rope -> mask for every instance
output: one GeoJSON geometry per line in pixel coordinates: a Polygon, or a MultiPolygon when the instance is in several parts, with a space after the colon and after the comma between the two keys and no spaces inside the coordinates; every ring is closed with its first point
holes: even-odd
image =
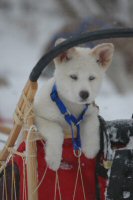
{"type": "Polygon", "coordinates": [[[54,200],[56,200],[56,196],[57,186],[57,181],[58,181],[57,177],[57,173],[56,172],[55,181],[55,189],[54,196],[54,200]]]}
{"type": "Polygon", "coordinates": [[[12,183],[11,196],[11,200],[15,200],[17,199],[16,194],[16,185],[14,171],[14,164],[13,155],[12,158],[12,183]],[[14,199],[14,198],[15,198],[16,199],[14,199]]]}
{"type": "MultiPolygon", "coordinates": [[[[37,129],[35,125],[32,125],[29,129],[27,136],[26,143],[26,148],[28,145],[28,144],[30,141],[31,132],[32,134],[38,131],[37,130],[37,129]]],[[[26,161],[29,156],[27,150],[27,148],[26,149],[26,161]]],[[[30,157],[36,157],[36,155],[30,155],[30,157]]]]}
{"type": "Polygon", "coordinates": [[[58,172],[56,170],[57,175],[57,179],[58,185],[59,196],[60,200],[62,200],[60,187],[59,179],[58,172]]]}
{"type": "Polygon", "coordinates": [[[23,113],[19,107],[18,105],[16,108],[16,110],[14,114],[14,119],[15,123],[21,126],[22,126],[23,122],[25,123],[27,120],[28,119],[34,117],[33,110],[32,112],[33,108],[33,103],[30,102],[24,92],[22,94],[22,98],[23,98],[25,105],[26,103],[26,107],[23,113]]]}
{"type": "MultiPolygon", "coordinates": [[[[16,192],[16,184],[14,172],[14,165],[13,156],[16,155],[20,156],[22,158],[23,164],[23,178],[24,176],[23,185],[23,195],[22,193],[23,197],[23,200],[26,200],[26,181],[25,166],[25,157],[26,157],[25,153],[23,153],[19,152],[12,147],[7,147],[7,149],[10,153],[10,155],[5,163],[4,171],[5,169],[5,168],[10,159],[12,159],[12,184],[11,188],[12,186],[11,191],[11,200],[15,200],[17,199],[16,192]],[[13,194],[14,191],[14,196],[13,194]]],[[[7,198],[6,200],[8,200],[7,198]]]]}
{"type": "Polygon", "coordinates": [[[6,181],[6,167],[10,159],[11,161],[12,159],[12,178],[11,193],[11,200],[15,200],[17,199],[16,192],[16,184],[14,170],[14,163],[13,156],[16,155],[20,156],[22,158],[23,164],[23,175],[24,179],[23,184],[23,200],[26,200],[26,181],[25,166],[25,153],[23,153],[19,152],[12,147],[6,147],[7,149],[10,153],[10,154],[7,159],[6,161],[1,161],[2,165],[2,169],[1,170],[3,169],[4,170],[4,174],[3,189],[3,197],[2,197],[3,199],[1,200],[6,200],[4,199],[8,200],[7,184],[6,181]],[[5,197],[7,198],[4,198],[5,197]]]}
{"type": "Polygon", "coordinates": [[[20,125],[21,126],[23,124],[23,120],[22,115],[23,115],[18,106],[17,107],[13,117],[16,124],[20,125]]]}
{"type": "MultiPolygon", "coordinates": [[[[3,179],[3,183],[2,196],[2,200],[4,200],[4,190],[5,192],[4,187],[4,181],[3,179]]],[[[4,176],[3,174],[3,178],[4,180],[4,176]]]]}
{"type": "Polygon", "coordinates": [[[80,166],[78,164],[78,168],[76,178],[74,190],[73,196],[73,200],[75,199],[76,191],[77,185],[79,173],[80,168],[79,170],[80,166]]]}
{"type": "Polygon", "coordinates": [[[20,156],[22,158],[23,166],[23,179],[24,177],[23,182],[23,195],[22,193],[23,197],[23,200],[26,200],[26,193],[27,195],[26,186],[26,176],[25,169],[26,171],[25,166],[25,157],[26,157],[25,153],[23,153],[19,152],[12,147],[9,147],[8,150],[12,154],[12,187],[11,200],[15,200],[17,199],[16,194],[16,183],[14,174],[14,170],[13,169],[14,169],[14,165],[13,156],[16,155],[20,156]],[[15,198],[15,199],[13,198],[14,196],[13,197],[13,192],[14,190],[15,198]]]}
{"type": "MultiPolygon", "coordinates": [[[[16,185],[14,172],[14,168],[13,155],[12,158],[12,176],[11,174],[12,178],[11,181],[12,179],[11,190],[11,200],[16,200],[17,199],[16,194],[16,185]]],[[[6,170],[7,162],[3,162],[4,164],[3,169],[4,173],[3,178],[3,191],[2,200],[5,200],[6,197],[6,200],[8,200],[8,192],[6,191],[8,191],[7,187],[6,174],[6,170]]]]}
{"type": "Polygon", "coordinates": [[[4,180],[5,192],[6,200],[8,200],[7,185],[6,180],[6,169],[4,167],[4,180]]]}
{"type": "Polygon", "coordinates": [[[38,190],[44,179],[45,178],[48,167],[46,167],[46,168],[43,175],[41,180],[38,185],[34,191],[34,193],[38,190]]]}
{"type": "Polygon", "coordinates": [[[84,199],[85,200],[86,200],[86,198],[84,186],[83,177],[81,168],[81,164],[80,163],[81,163],[80,158],[80,156],[78,160],[80,167],[79,170],[80,170],[81,182],[83,191],[84,199]]]}
{"type": "Polygon", "coordinates": [[[57,190],[58,188],[59,194],[59,199],[62,200],[61,194],[59,181],[58,172],[56,170],[55,183],[55,189],[54,196],[54,200],[56,200],[56,196],[57,190]]]}
{"type": "MultiPolygon", "coordinates": [[[[33,137],[27,140],[30,142],[33,142],[39,140],[39,141],[43,140],[42,136],[41,136],[39,131],[32,131],[33,134],[34,132],[34,137],[33,137]]],[[[23,127],[22,131],[24,132],[26,132],[24,131],[29,132],[29,127],[27,128],[28,127],[23,127]]],[[[26,133],[26,139],[27,137],[28,133],[27,135],[26,133]]]]}
{"type": "Polygon", "coordinates": [[[14,171],[13,168],[13,156],[12,159],[12,179],[11,192],[11,200],[13,200],[13,185],[14,187],[13,179],[14,178],[13,174],[14,176],[13,171],[14,171]]]}
{"type": "Polygon", "coordinates": [[[9,155],[6,161],[0,161],[0,174],[6,167],[8,162],[10,161],[11,155],[9,155]]]}
{"type": "Polygon", "coordinates": [[[19,152],[12,147],[8,147],[8,151],[13,155],[11,156],[16,155],[17,155],[21,157],[25,158],[25,153],[19,152]]]}
{"type": "Polygon", "coordinates": [[[25,167],[25,161],[22,157],[23,163],[23,178],[24,176],[23,180],[24,178],[23,183],[23,195],[22,193],[23,197],[23,200],[26,200],[26,180],[25,167]]]}
{"type": "Polygon", "coordinates": [[[15,196],[15,200],[17,200],[16,188],[16,184],[15,175],[14,177],[14,183],[13,181],[14,185],[15,196]]]}
{"type": "MultiPolygon", "coordinates": [[[[11,188],[12,186],[11,191],[11,200],[15,200],[17,199],[16,192],[16,184],[14,172],[14,165],[13,156],[16,155],[20,156],[22,158],[23,164],[23,178],[24,176],[23,185],[23,200],[26,200],[26,180],[25,165],[25,157],[26,157],[25,153],[23,153],[19,152],[12,147],[9,147],[7,148],[10,153],[10,155],[5,163],[4,161],[3,164],[4,162],[3,166],[4,164],[3,168],[4,166],[4,172],[5,172],[6,169],[5,168],[10,159],[12,159],[12,183],[11,188]],[[13,194],[14,191],[14,196],[13,194]]],[[[7,188],[5,180],[4,179],[5,184],[6,198],[6,200],[8,200],[7,195],[7,188]]],[[[6,178],[6,174],[4,173],[4,174],[6,178]]]]}
{"type": "Polygon", "coordinates": [[[25,123],[27,119],[34,117],[33,110],[33,103],[30,102],[25,94],[23,93],[22,95],[24,100],[26,104],[27,105],[25,110],[27,111],[24,113],[24,123],[25,123]]]}
{"type": "Polygon", "coordinates": [[[86,198],[84,186],[82,173],[81,166],[80,155],[78,158],[78,166],[76,178],[74,190],[73,195],[73,200],[75,199],[77,186],[79,175],[80,173],[82,187],[83,192],[84,200],[86,200],[86,198]]]}

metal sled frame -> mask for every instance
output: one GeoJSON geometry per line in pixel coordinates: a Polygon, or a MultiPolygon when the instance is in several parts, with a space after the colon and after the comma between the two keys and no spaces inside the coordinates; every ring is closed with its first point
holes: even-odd
{"type": "MultiPolygon", "coordinates": [[[[69,39],[59,45],[55,47],[49,52],[44,55],[39,61],[33,69],[31,73],[28,81],[24,88],[21,96],[16,108],[14,115],[14,124],[7,141],[6,144],[3,149],[0,153],[0,173],[3,169],[4,164],[8,160],[11,150],[14,146],[20,132],[25,122],[29,128],[33,125],[34,125],[34,114],[32,108],[32,107],[37,89],[37,81],[40,75],[46,66],[56,57],[62,52],[63,52],[73,47],[90,41],[106,39],[115,38],[122,38],[133,37],[133,29],[131,28],[121,28],[119,29],[110,29],[84,33],[77,37],[69,39]]],[[[35,188],[37,188],[37,168],[36,147],[36,143],[33,139],[33,134],[32,136],[32,140],[30,140],[31,135],[28,136],[27,150],[27,154],[29,155],[33,155],[34,156],[29,156],[27,160],[27,170],[28,192],[28,199],[31,200],[38,200],[38,198],[37,189],[35,192],[35,188]]],[[[123,124],[126,124],[126,121],[123,121],[123,124]]],[[[108,126],[110,126],[110,122],[109,121],[108,126]]],[[[133,124],[131,124],[131,127],[133,127],[133,124]]],[[[27,134],[25,130],[26,136],[27,138],[27,134]]]]}

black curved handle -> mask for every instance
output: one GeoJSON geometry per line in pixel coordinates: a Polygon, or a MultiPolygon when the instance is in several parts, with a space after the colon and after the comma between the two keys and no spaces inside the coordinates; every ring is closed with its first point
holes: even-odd
{"type": "Polygon", "coordinates": [[[133,37],[133,28],[120,28],[118,29],[112,29],[102,30],[91,32],[84,33],[76,37],[72,38],[69,39],[63,42],[55,47],[50,51],[47,53],[41,58],[33,69],[30,75],[30,80],[33,82],[37,81],[42,72],[47,65],[56,57],[62,52],[63,52],[77,45],[85,43],[91,41],[104,39],[115,38],[122,38],[133,37]]]}

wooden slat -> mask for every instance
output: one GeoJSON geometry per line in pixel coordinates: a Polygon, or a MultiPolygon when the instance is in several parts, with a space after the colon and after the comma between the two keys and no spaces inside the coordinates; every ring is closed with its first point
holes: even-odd
{"type": "MultiPolygon", "coordinates": [[[[27,159],[27,177],[28,193],[28,200],[38,200],[38,190],[35,191],[36,187],[37,189],[38,181],[38,177],[37,156],[37,151],[36,140],[35,142],[34,137],[36,137],[34,133],[31,133],[30,135],[29,133],[26,144],[27,157],[26,161],[27,159]]],[[[34,125],[34,117],[31,117],[27,119],[27,123],[29,128],[29,130],[31,126],[34,125]]],[[[30,99],[28,100],[32,101],[32,97],[34,96],[36,92],[36,88],[32,88],[32,90],[30,90],[31,94],[29,96],[30,99]]],[[[31,112],[33,112],[32,110],[31,112]]]]}
{"type": "Polygon", "coordinates": [[[1,124],[0,125],[0,132],[4,134],[9,135],[10,131],[11,133],[11,128],[4,126],[1,124]]]}
{"type": "Polygon", "coordinates": [[[26,165],[27,163],[27,180],[28,196],[28,200],[38,200],[38,190],[36,190],[38,183],[38,173],[37,169],[38,171],[37,162],[37,150],[36,141],[32,141],[34,140],[34,134],[31,133],[28,138],[27,142],[26,143],[27,158],[26,161],[27,159],[26,165]]]}

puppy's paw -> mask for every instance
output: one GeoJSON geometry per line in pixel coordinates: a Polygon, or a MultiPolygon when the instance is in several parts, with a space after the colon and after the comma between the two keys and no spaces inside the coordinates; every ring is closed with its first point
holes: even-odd
{"type": "Polygon", "coordinates": [[[62,149],[52,148],[53,147],[49,148],[46,148],[46,157],[45,157],[48,167],[52,170],[57,171],[59,168],[61,163],[62,155],[62,149]]]}
{"type": "Polygon", "coordinates": [[[99,151],[99,145],[87,144],[88,145],[84,145],[82,149],[83,152],[86,158],[87,157],[88,159],[92,159],[96,157],[96,156],[99,151]]]}
{"type": "Polygon", "coordinates": [[[61,161],[61,159],[60,159],[55,156],[54,158],[54,156],[50,157],[48,156],[44,159],[46,159],[47,165],[51,170],[56,171],[59,169],[61,161]]]}

